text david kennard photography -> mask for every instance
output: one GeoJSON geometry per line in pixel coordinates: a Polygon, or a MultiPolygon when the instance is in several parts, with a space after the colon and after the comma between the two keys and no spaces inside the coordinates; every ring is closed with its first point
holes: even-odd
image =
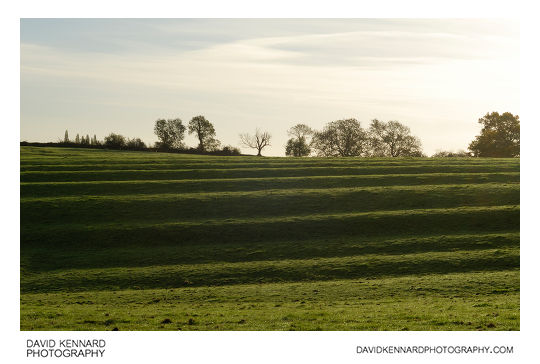
{"type": "Polygon", "coordinates": [[[34,340],[28,339],[26,342],[26,357],[54,357],[58,358],[63,357],[103,357],[105,352],[106,341],[102,339],[80,340],[67,339],[57,340],[52,339],[48,340],[34,340]]]}

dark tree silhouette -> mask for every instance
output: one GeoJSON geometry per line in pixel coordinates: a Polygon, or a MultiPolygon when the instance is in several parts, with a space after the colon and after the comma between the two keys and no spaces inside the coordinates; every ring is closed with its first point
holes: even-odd
{"type": "Polygon", "coordinates": [[[126,142],[126,147],[130,149],[137,150],[141,150],[146,149],[146,146],[144,142],[139,138],[135,138],[131,139],[128,139],[127,144],[126,142]]]}
{"type": "Polygon", "coordinates": [[[311,149],[308,142],[307,138],[313,134],[313,130],[308,126],[304,124],[297,124],[288,130],[288,135],[292,137],[287,142],[285,155],[289,156],[300,157],[307,156],[311,153],[311,149]]]}
{"type": "Polygon", "coordinates": [[[311,144],[311,146],[315,151],[318,156],[329,157],[343,157],[360,156],[366,153],[368,143],[367,134],[361,127],[360,123],[355,119],[345,119],[331,122],[326,125],[323,130],[319,132],[315,132],[311,144]]]}
{"type": "Polygon", "coordinates": [[[188,128],[189,134],[195,133],[199,141],[198,150],[203,151],[216,150],[219,146],[220,142],[215,138],[216,133],[213,125],[203,116],[199,115],[192,118],[188,124],[188,128]]]}
{"type": "Polygon", "coordinates": [[[307,156],[311,153],[311,149],[309,145],[306,141],[305,137],[301,137],[297,139],[296,138],[292,138],[287,141],[286,150],[286,156],[301,157],[307,156]]]}
{"type": "Polygon", "coordinates": [[[126,146],[126,140],[124,136],[118,134],[112,133],[109,134],[109,135],[105,137],[104,142],[104,146],[108,148],[115,149],[120,149],[126,146]]]}
{"type": "Polygon", "coordinates": [[[157,146],[161,148],[168,149],[175,148],[180,149],[184,147],[183,140],[186,127],[182,123],[181,119],[177,118],[175,119],[158,119],[155,123],[154,131],[160,141],[157,146]]]}
{"type": "Polygon", "coordinates": [[[270,141],[271,137],[270,133],[266,132],[262,132],[257,129],[254,136],[246,133],[244,134],[240,134],[240,140],[241,144],[248,148],[257,149],[258,153],[257,156],[262,156],[261,152],[265,147],[270,145],[270,141]]]}
{"type": "Polygon", "coordinates": [[[397,121],[384,122],[374,119],[370,125],[369,131],[370,155],[376,157],[415,157],[422,156],[421,143],[420,138],[410,135],[410,128],[397,121]]]}

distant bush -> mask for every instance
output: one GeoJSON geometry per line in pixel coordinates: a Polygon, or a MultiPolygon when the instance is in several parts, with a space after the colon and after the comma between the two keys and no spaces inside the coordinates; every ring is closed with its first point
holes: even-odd
{"type": "Polygon", "coordinates": [[[472,155],[471,154],[462,150],[460,150],[456,152],[448,151],[438,151],[430,157],[435,158],[444,158],[449,157],[447,158],[456,157],[469,157],[472,155]]]}
{"type": "Polygon", "coordinates": [[[208,155],[215,155],[232,156],[241,155],[241,149],[228,145],[220,149],[209,151],[202,151],[198,148],[192,148],[194,147],[182,149],[169,149],[165,150],[161,149],[156,150],[177,153],[195,154],[208,155]]]}
{"type": "Polygon", "coordinates": [[[230,155],[232,156],[237,155],[241,155],[241,152],[239,148],[229,145],[222,147],[221,151],[222,155],[230,155]]]}
{"type": "Polygon", "coordinates": [[[25,146],[48,147],[59,147],[78,148],[99,149],[103,148],[102,146],[86,145],[81,144],[77,144],[73,142],[64,143],[63,141],[55,142],[32,142],[22,141],[21,143],[20,141],[20,146],[25,146]]]}

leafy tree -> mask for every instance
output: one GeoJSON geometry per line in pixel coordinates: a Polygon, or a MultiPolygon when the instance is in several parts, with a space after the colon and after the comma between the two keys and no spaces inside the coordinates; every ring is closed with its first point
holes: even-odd
{"type": "Polygon", "coordinates": [[[181,119],[177,118],[175,119],[158,119],[155,124],[154,132],[161,141],[156,145],[161,148],[169,149],[173,148],[180,149],[184,147],[183,140],[186,127],[182,123],[181,119]]]}
{"type": "Polygon", "coordinates": [[[203,116],[199,115],[192,118],[188,124],[188,128],[189,134],[195,133],[199,141],[198,150],[203,151],[215,150],[219,148],[220,143],[215,137],[216,133],[213,125],[203,116]]]}
{"type": "Polygon", "coordinates": [[[481,132],[469,145],[469,150],[477,157],[520,157],[520,123],[519,116],[506,112],[501,115],[497,112],[492,112],[479,119],[478,122],[483,125],[481,132]]]}
{"type": "Polygon", "coordinates": [[[68,134],[68,130],[66,130],[65,133],[63,142],[65,143],[69,143],[70,142],[68,134]]]}
{"type": "Polygon", "coordinates": [[[420,138],[410,135],[410,128],[396,121],[383,122],[375,119],[371,122],[369,130],[370,155],[376,157],[413,157],[422,156],[421,143],[420,138]]]}
{"type": "Polygon", "coordinates": [[[304,124],[296,124],[296,125],[290,128],[287,132],[289,136],[298,139],[302,138],[302,137],[306,138],[309,136],[313,135],[314,131],[308,126],[304,124]]]}
{"type": "Polygon", "coordinates": [[[89,138],[87,139],[88,138],[83,135],[80,139],[80,144],[84,145],[88,145],[89,143],[89,138]]]}
{"type": "Polygon", "coordinates": [[[141,150],[146,149],[146,146],[144,142],[139,138],[136,138],[132,139],[128,139],[126,144],[127,148],[137,150],[141,150]]]}
{"type": "Polygon", "coordinates": [[[120,149],[126,146],[126,140],[124,136],[118,134],[112,133],[110,133],[109,136],[105,136],[104,143],[105,147],[113,149],[120,149]]]}
{"type": "Polygon", "coordinates": [[[269,132],[262,132],[258,128],[253,136],[249,134],[245,133],[246,134],[240,134],[240,140],[241,144],[248,148],[257,149],[258,153],[257,156],[262,156],[261,152],[265,147],[270,145],[271,136],[269,132]]]}
{"type": "Polygon", "coordinates": [[[286,150],[286,155],[289,156],[300,157],[307,156],[311,153],[311,149],[307,140],[308,137],[313,134],[313,130],[308,126],[304,124],[297,124],[288,130],[288,135],[293,137],[287,141],[286,150]]]}
{"type": "Polygon", "coordinates": [[[306,141],[305,137],[301,137],[297,139],[296,138],[292,138],[287,141],[286,150],[286,156],[302,157],[307,156],[311,153],[311,149],[309,145],[306,141]]]}
{"type": "Polygon", "coordinates": [[[94,135],[91,143],[93,145],[100,145],[100,143],[97,139],[96,135],[94,135]]]}
{"type": "Polygon", "coordinates": [[[75,139],[75,143],[78,144],[80,144],[80,139],[79,134],[77,134],[75,139]]]}
{"type": "Polygon", "coordinates": [[[311,146],[315,151],[318,156],[331,157],[343,157],[360,156],[366,153],[367,143],[368,141],[366,132],[362,129],[360,123],[355,119],[345,119],[331,122],[326,125],[323,130],[319,132],[315,132],[311,144],[311,146]]]}

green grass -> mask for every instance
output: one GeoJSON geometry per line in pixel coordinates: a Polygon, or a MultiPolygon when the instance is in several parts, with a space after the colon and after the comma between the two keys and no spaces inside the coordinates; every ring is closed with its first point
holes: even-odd
{"type": "Polygon", "coordinates": [[[165,289],[143,289],[27,294],[23,295],[21,301],[21,330],[110,330],[114,328],[121,330],[514,330],[519,329],[519,272],[515,270],[504,271],[412,276],[354,280],[338,280],[319,282],[254,284],[165,289]],[[171,323],[163,323],[167,318],[171,323]]]}
{"type": "Polygon", "coordinates": [[[77,149],[21,147],[21,330],[178,330],[519,330],[519,159],[441,159],[281,158],[225,157],[77,149]]]}

